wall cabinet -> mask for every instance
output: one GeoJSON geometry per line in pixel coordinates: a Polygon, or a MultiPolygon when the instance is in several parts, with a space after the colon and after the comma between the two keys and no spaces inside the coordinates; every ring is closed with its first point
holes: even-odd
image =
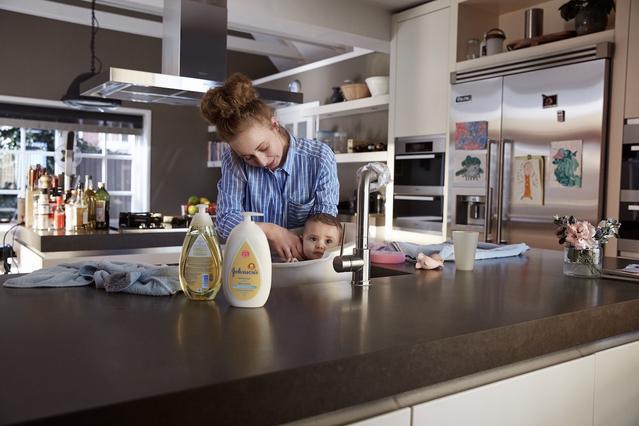
{"type": "Polygon", "coordinates": [[[639,342],[634,342],[625,345],[595,353],[594,426],[616,426],[635,425],[639,424],[639,342]]]}
{"type": "Polygon", "coordinates": [[[630,24],[628,44],[627,73],[625,105],[625,118],[634,118],[639,117],[639,27],[639,0],[632,0],[630,4],[630,24]]]}
{"type": "Polygon", "coordinates": [[[490,384],[421,404],[413,407],[413,426],[439,425],[437,426],[478,424],[497,426],[504,425],[533,426],[540,425],[575,426],[592,425],[593,376],[595,363],[594,356],[588,356],[490,384]]]}
{"type": "Polygon", "coordinates": [[[395,75],[395,91],[394,100],[395,114],[394,137],[447,133],[449,71],[448,67],[449,43],[450,7],[445,7],[425,14],[397,21],[394,45],[396,50],[395,75]]]}

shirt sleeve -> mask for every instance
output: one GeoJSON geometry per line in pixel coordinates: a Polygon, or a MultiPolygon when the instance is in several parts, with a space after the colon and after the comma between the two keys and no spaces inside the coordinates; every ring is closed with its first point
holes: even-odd
{"type": "Polygon", "coordinates": [[[330,148],[326,146],[322,153],[322,163],[315,193],[315,203],[309,212],[309,216],[314,214],[323,213],[329,214],[335,216],[337,215],[337,205],[339,201],[339,183],[337,175],[337,168],[334,154],[330,148]]]}
{"type": "Polygon", "coordinates": [[[243,203],[245,198],[246,186],[247,181],[240,163],[234,157],[229,147],[224,151],[222,159],[221,178],[217,185],[218,189],[216,219],[215,225],[218,236],[225,241],[233,228],[243,220],[241,213],[243,210],[243,203]]]}

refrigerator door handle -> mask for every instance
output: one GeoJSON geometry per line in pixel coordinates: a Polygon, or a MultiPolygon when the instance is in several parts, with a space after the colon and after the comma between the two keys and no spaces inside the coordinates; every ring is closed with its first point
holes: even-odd
{"type": "Polygon", "coordinates": [[[492,203],[493,193],[491,185],[491,146],[497,143],[497,141],[493,139],[489,139],[487,144],[486,177],[486,193],[485,211],[484,232],[484,238],[485,242],[492,242],[492,203]]]}
{"type": "Polygon", "coordinates": [[[506,241],[502,239],[503,221],[504,180],[505,160],[505,147],[506,143],[512,143],[513,141],[509,139],[503,138],[498,146],[498,175],[497,190],[498,194],[497,219],[497,224],[496,239],[498,244],[506,243],[506,241]]]}

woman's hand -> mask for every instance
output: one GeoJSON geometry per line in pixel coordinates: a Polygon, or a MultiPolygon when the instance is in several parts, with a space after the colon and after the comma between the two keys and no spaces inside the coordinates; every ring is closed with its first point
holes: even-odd
{"type": "Polygon", "coordinates": [[[257,223],[265,233],[271,249],[275,251],[280,258],[288,260],[295,258],[299,260],[303,259],[302,243],[300,237],[287,229],[271,223],[257,223]]]}

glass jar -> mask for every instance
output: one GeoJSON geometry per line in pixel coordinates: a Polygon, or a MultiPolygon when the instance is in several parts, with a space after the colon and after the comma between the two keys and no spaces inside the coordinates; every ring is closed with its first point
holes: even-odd
{"type": "Polygon", "coordinates": [[[475,38],[472,38],[467,41],[466,58],[466,60],[469,60],[477,58],[480,56],[480,43],[479,39],[475,38]]]}
{"type": "Polygon", "coordinates": [[[603,258],[602,250],[600,246],[596,246],[591,249],[579,250],[572,247],[564,247],[564,261],[563,270],[564,274],[568,276],[590,278],[596,278],[601,275],[603,258]]]}

